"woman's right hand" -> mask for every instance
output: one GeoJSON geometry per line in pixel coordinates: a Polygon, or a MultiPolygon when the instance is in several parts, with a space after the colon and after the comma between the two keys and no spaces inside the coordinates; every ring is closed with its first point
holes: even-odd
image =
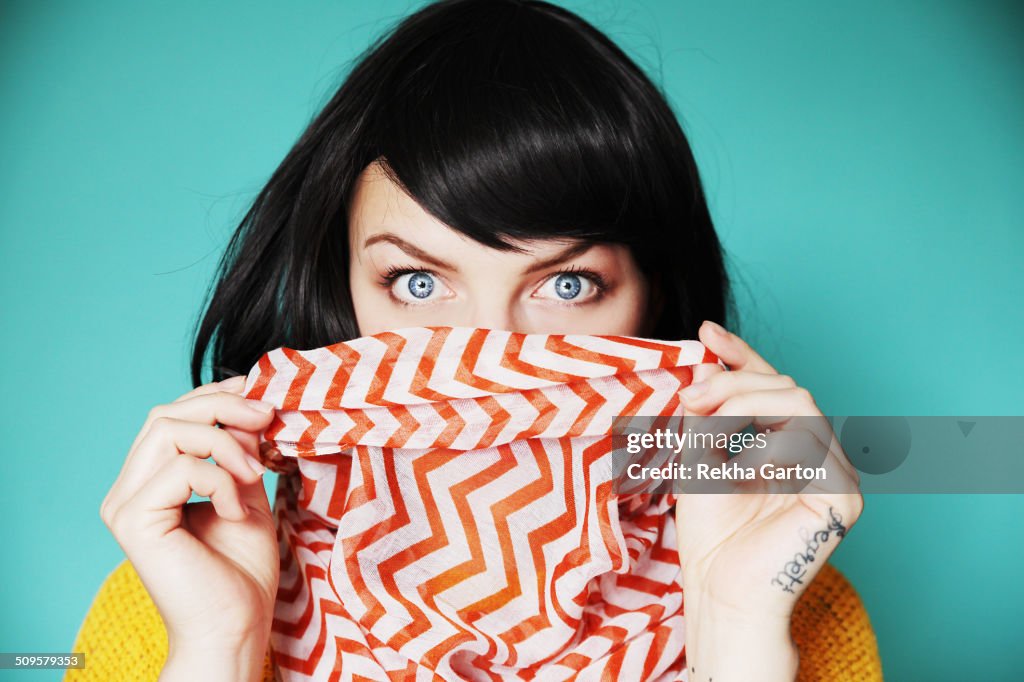
{"type": "Polygon", "coordinates": [[[170,651],[161,679],[199,676],[205,679],[260,679],[268,641],[279,578],[279,557],[274,519],[262,481],[263,468],[256,459],[260,432],[270,424],[274,411],[270,404],[243,399],[244,376],[198,387],[170,403],[154,407],[132,445],[120,473],[101,505],[100,515],[126,553],[160,613],[167,630],[170,651]],[[193,492],[211,500],[186,505],[193,492]],[[211,455],[216,464],[202,461],[211,455]]]}

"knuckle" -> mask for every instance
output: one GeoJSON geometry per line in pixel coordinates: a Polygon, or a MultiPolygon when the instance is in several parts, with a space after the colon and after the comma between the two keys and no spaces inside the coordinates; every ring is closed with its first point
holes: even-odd
{"type": "Polygon", "coordinates": [[[212,432],[211,435],[214,447],[222,450],[233,450],[239,447],[237,440],[229,433],[222,429],[211,427],[212,432]]]}
{"type": "Polygon", "coordinates": [[[221,452],[225,451],[236,452],[243,452],[242,444],[232,435],[223,429],[219,429],[215,428],[217,438],[220,442],[221,452]]]}
{"type": "Polygon", "coordinates": [[[814,400],[812,395],[809,390],[802,386],[798,386],[794,388],[795,394],[798,399],[806,404],[813,404],[814,400]]]}
{"type": "Polygon", "coordinates": [[[863,495],[858,491],[854,492],[845,493],[837,505],[837,507],[842,517],[843,522],[848,527],[852,527],[859,519],[864,508],[863,495]]]}
{"type": "Polygon", "coordinates": [[[793,446],[800,449],[797,451],[802,454],[807,454],[813,452],[816,448],[813,447],[819,443],[812,432],[805,430],[798,430],[793,433],[794,442],[793,446]]]}
{"type": "Polygon", "coordinates": [[[165,415],[160,415],[153,420],[150,427],[151,432],[158,434],[166,434],[172,427],[174,423],[173,419],[165,415]]]}
{"type": "Polygon", "coordinates": [[[163,404],[159,404],[152,407],[148,412],[146,421],[150,423],[154,422],[167,414],[167,405],[163,404]]]}
{"type": "Polygon", "coordinates": [[[127,515],[122,512],[112,514],[107,523],[109,529],[116,538],[121,539],[127,536],[129,532],[127,515]]]}
{"type": "Polygon", "coordinates": [[[790,375],[783,374],[779,375],[779,380],[784,384],[792,388],[796,387],[797,385],[794,379],[790,375]]]}
{"type": "Polygon", "coordinates": [[[202,396],[204,404],[204,411],[210,424],[219,420],[222,416],[239,414],[239,407],[244,406],[245,399],[239,395],[224,391],[218,391],[202,396]]]}
{"type": "Polygon", "coordinates": [[[864,507],[864,498],[862,493],[858,491],[853,497],[852,502],[852,516],[853,520],[858,519],[863,511],[864,507]]]}
{"type": "Polygon", "coordinates": [[[750,411],[747,406],[748,400],[745,393],[731,396],[724,400],[718,408],[715,413],[724,415],[731,414],[746,414],[750,411]]]}
{"type": "Polygon", "coordinates": [[[736,376],[739,372],[717,372],[703,380],[707,383],[709,390],[719,390],[726,389],[736,381],[736,376]]]}
{"type": "Polygon", "coordinates": [[[176,475],[184,477],[189,473],[192,468],[193,463],[196,461],[194,457],[190,455],[185,455],[179,454],[172,458],[168,464],[169,471],[176,475]]]}
{"type": "Polygon", "coordinates": [[[204,464],[201,475],[203,479],[204,484],[210,488],[214,493],[222,497],[235,494],[234,483],[234,478],[228,470],[220,466],[204,464]]]}

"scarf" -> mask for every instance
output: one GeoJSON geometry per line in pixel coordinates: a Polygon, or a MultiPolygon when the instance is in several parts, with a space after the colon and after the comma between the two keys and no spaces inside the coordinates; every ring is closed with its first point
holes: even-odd
{"type": "Polygon", "coordinates": [[[613,493],[610,430],[616,415],[680,415],[678,391],[691,382],[693,364],[721,362],[697,340],[667,341],[612,335],[534,334],[465,327],[408,327],[309,350],[275,349],[262,356],[247,376],[244,396],[271,402],[278,412],[261,436],[260,459],[279,475],[274,508],[281,559],[281,576],[270,641],[272,655],[282,680],[427,680],[576,679],[685,680],[684,615],[672,495],[613,493]]]}

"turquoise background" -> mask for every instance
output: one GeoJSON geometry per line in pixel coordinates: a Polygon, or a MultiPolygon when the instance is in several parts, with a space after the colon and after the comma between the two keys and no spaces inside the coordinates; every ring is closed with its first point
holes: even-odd
{"type": "MultiPolygon", "coordinates": [[[[0,651],[68,651],[98,585],[124,554],[99,519],[98,508],[149,408],[187,391],[187,337],[219,253],[248,203],[369,40],[417,4],[382,0],[372,3],[106,2],[4,3],[0,12],[0,215],[2,335],[0,339],[4,448],[0,651]]],[[[1008,2],[622,2],[565,3],[611,34],[663,83],[695,147],[718,227],[740,286],[746,338],[771,362],[809,388],[827,415],[1024,415],[1024,316],[1021,305],[1024,246],[1024,55],[1021,7],[1008,2]]],[[[862,594],[877,632],[887,677],[895,680],[1020,679],[1024,496],[869,496],[863,517],[832,559],[862,594]]]]}

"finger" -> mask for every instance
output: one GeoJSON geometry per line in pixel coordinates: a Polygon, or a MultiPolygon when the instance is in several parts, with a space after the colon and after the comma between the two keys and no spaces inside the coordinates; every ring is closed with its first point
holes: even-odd
{"type": "Polygon", "coordinates": [[[259,453],[260,433],[248,431],[229,426],[225,426],[221,425],[221,429],[228,433],[236,439],[249,454],[258,460],[259,458],[259,453]]]}
{"type": "Polygon", "coordinates": [[[767,374],[741,370],[717,373],[705,380],[689,385],[681,391],[680,395],[690,410],[700,413],[707,413],[712,411],[726,400],[740,393],[749,391],[793,388],[797,385],[789,375],[767,374]]]}
{"type": "MultiPolygon", "coordinates": [[[[219,382],[213,382],[197,387],[175,399],[171,404],[178,403],[200,396],[214,394],[220,392],[238,394],[243,390],[246,377],[238,376],[219,382]]],[[[151,411],[139,432],[138,432],[129,449],[129,456],[144,436],[148,426],[154,417],[151,411]]]]}
{"type": "Polygon", "coordinates": [[[839,465],[843,468],[854,483],[859,487],[860,483],[860,475],[847,456],[833,430],[830,437],[831,439],[829,450],[830,454],[835,458],[839,465]]]}
{"type": "MultiPolygon", "coordinates": [[[[681,453],[677,454],[677,462],[689,468],[689,472],[696,472],[702,463],[715,468],[728,459],[726,453],[715,446],[717,433],[723,425],[723,420],[694,413],[684,406],[683,425],[681,432],[687,439],[681,453]]],[[[674,489],[681,494],[692,494],[696,492],[712,492],[720,487],[720,482],[691,478],[682,480],[674,484],[674,489]]],[[[743,424],[736,427],[742,428],[743,424]]]]}
{"type": "Polygon", "coordinates": [[[746,415],[755,417],[754,421],[760,425],[767,425],[780,422],[787,418],[796,416],[819,417],[824,418],[809,391],[802,387],[757,390],[740,393],[725,400],[713,414],[717,416],[733,416],[746,415]]]}
{"type": "Polygon", "coordinates": [[[729,332],[714,322],[705,320],[698,332],[699,340],[721,359],[732,370],[745,370],[769,374],[779,373],[772,366],[758,354],[742,339],[738,336],[729,332]]]}
{"type": "MultiPolygon", "coordinates": [[[[246,399],[235,393],[218,391],[210,392],[167,404],[158,405],[151,409],[137,439],[140,443],[157,419],[163,417],[212,425],[220,424],[254,432],[262,431],[272,421],[274,410],[273,404],[262,401],[246,399]]],[[[128,459],[132,458],[133,452],[129,450],[128,459]]]]}
{"type": "Polygon", "coordinates": [[[237,440],[225,431],[210,425],[162,417],[155,421],[132,459],[127,463],[104,504],[113,513],[162,467],[182,454],[203,458],[212,457],[216,463],[242,482],[249,483],[259,480],[264,470],[262,465],[248,454],[237,440]]]}
{"type": "Polygon", "coordinates": [[[822,414],[809,391],[801,387],[761,390],[733,396],[724,401],[712,415],[717,416],[749,415],[753,417],[753,422],[764,427],[772,426],[782,429],[801,428],[809,430],[823,443],[829,444],[828,450],[853,481],[859,486],[860,477],[839,443],[829,422],[822,414]]]}
{"type": "Polygon", "coordinates": [[[208,504],[222,520],[244,524],[254,518],[240,497],[237,483],[227,471],[213,464],[180,454],[176,459],[168,462],[130,498],[108,525],[162,613],[167,613],[167,607],[180,598],[181,591],[198,576],[210,575],[225,560],[222,555],[194,535],[186,523],[186,504],[193,494],[210,498],[208,504]],[[187,557],[188,566],[180,564],[187,557]]]}
{"type": "MultiPolygon", "coordinates": [[[[691,372],[691,377],[688,383],[681,390],[693,385],[701,383],[713,376],[717,374],[725,371],[722,366],[714,363],[701,363],[692,367],[691,372]]],[[[681,393],[680,394],[680,407],[683,403],[681,393]]]]}
{"type": "Polygon", "coordinates": [[[237,483],[226,470],[189,456],[178,456],[164,464],[132,495],[115,515],[114,522],[119,539],[129,542],[158,537],[180,527],[182,508],[194,493],[209,498],[219,516],[228,520],[241,521],[247,517],[247,511],[240,498],[237,483]]]}
{"type": "MultiPolygon", "coordinates": [[[[683,405],[684,429],[694,435],[693,442],[702,443],[714,441],[720,433],[729,434],[744,428],[752,422],[742,416],[729,417],[716,415],[712,418],[706,418],[708,414],[714,411],[715,401],[698,401],[688,398],[693,395],[702,396],[709,386],[721,381],[734,382],[732,378],[727,379],[732,372],[725,371],[721,366],[704,364],[697,367],[708,369],[703,379],[684,388],[680,393],[680,398],[683,405]]],[[[686,454],[688,464],[711,460],[706,457],[712,454],[709,448],[697,446],[686,454]]],[[[717,461],[724,458],[724,452],[720,452],[710,459],[717,461]]]]}
{"type": "MultiPolygon", "coordinates": [[[[151,409],[144,424],[129,451],[122,469],[111,489],[119,488],[127,471],[136,457],[139,448],[155,421],[163,417],[207,424],[220,424],[236,427],[240,430],[259,432],[266,428],[273,419],[273,406],[262,401],[248,400],[235,393],[208,390],[189,398],[185,397],[169,404],[159,405],[151,409]]],[[[243,449],[251,443],[252,438],[243,442],[243,449]]],[[[249,451],[255,457],[257,453],[255,448],[249,447],[249,451]]],[[[210,384],[200,388],[214,387],[218,384],[210,384]]],[[[258,448],[258,436],[255,442],[258,448]]]]}
{"type": "Polygon", "coordinates": [[[702,382],[717,374],[725,372],[725,369],[720,365],[713,363],[704,363],[693,366],[692,377],[691,384],[702,382]]]}
{"type": "Polygon", "coordinates": [[[776,431],[760,435],[760,440],[736,454],[733,460],[740,466],[753,471],[758,480],[778,484],[778,492],[795,493],[805,489],[814,479],[823,486],[822,491],[845,492],[844,481],[848,478],[845,472],[834,459],[830,460],[827,446],[812,432],[804,429],[795,429],[787,431],[776,431]]]}
{"type": "Polygon", "coordinates": [[[825,444],[831,444],[835,437],[829,421],[822,415],[808,390],[801,387],[793,388],[761,390],[742,393],[728,399],[711,415],[728,417],[744,415],[761,428],[777,430],[791,430],[804,429],[813,433],[816,438],[825,444]]]}
{"type": "Polygon", "coordinates": [[[240,500],[250,514],[255,513],[272,519],[273,513],[269,498],[262,477],[254,483],[236,483],[238,487],[240,500]]]}
{"type": "Polygon", "coordinates": [[[247,399],[236,393],[224,391],[215,391],[157,406],[151,410],[147,423],[162,416],[213,425],[218,423],[258,433],[271,422],[275,409],[272,403],[259,400],[247,399]]]}

